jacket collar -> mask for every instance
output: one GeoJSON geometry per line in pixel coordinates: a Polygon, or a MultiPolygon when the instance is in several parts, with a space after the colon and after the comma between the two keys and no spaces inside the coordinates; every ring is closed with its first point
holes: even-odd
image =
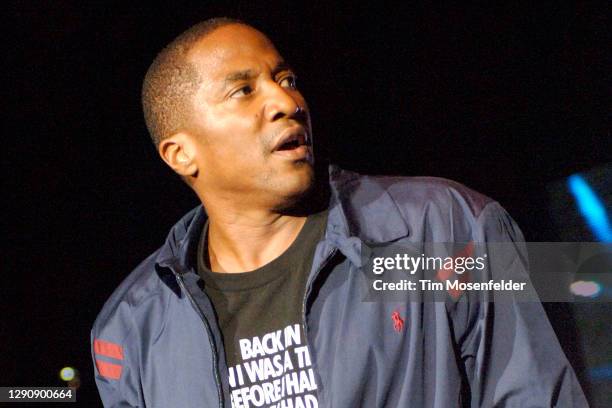
{"type": "MultiPolygon", "coordinates": [[[[391,242],[409,235],[409,229],[394,200],[384,186],[375,178],[343,170],[336,166],[330,165],[329,170],[330,196],[328,208],[328,220],[325,238],[331,245],[337,248],[355,265],[362,266],[362,248],[372,245],[379,245],[391,242]]],[[[179,273],[184,273],[194,268],[198,244],[201,232],[207,218],[204,208],[200,205],[189,212],[172,228],[165,243],[156,257],[156,267],[170,268],[179,273]]]]}

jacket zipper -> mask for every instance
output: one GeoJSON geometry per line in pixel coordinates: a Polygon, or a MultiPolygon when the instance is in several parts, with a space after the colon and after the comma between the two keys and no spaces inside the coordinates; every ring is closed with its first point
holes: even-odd
{"type": "Polygon", "coordinates": [[[218,354],[216,346],[213,340],[213,335],[209,323],[201,310],[184,284],[183,277],[177,273],[175,275],[178,283],[181,289],[186,295],[190,302],[197,312],[203,323],[207,332],[210,346],[213,352],[213,370],[219,401],[219,408],[223,408],[224,404],[224,399],[218,367],[218,354]]]}
{"type": "MultiPolygon", "coordinates": [[[[311,281],[307,283],[302,305],[302,318],[304,330],[305,341],[309,351],[312,349],[309,343],[308,338],[308,328],[306,318],[306,303],[311,291],[312,285],[317,278],[321,270],[324,269],[327,264],[333,257],[337,251],[337,248],[334,248],[328,255],[319,267],[313,277],[311,281]]],[[[317,390],[319,389],[317,386],[317,390]]]]}
{"type": "MultiPolygon", "coordinates": [[[[215,380],[219,402],[219,407],[223,408],[223,404],[224,398],[218,370],[218,358],[216,346],[214,343],[212,331],[206,318],[188,290],[185,285],[182,277],[179,273],[175,273],[175,276],[180,288],[184,292],[201,319],[206,329],[210,346],[213,351],[213,372],[215,380]]],[[[302,320],[304,328],[305,339],[307,347],[311,349],[308,339],[308,328],[306,318],[306,303],[310,293],[312,285],[320,272],[327,264],[337,252],[337,248],[334,248],[328,255],[317,270],[310,282],[308,282],[302,304],[302,320]]]]}

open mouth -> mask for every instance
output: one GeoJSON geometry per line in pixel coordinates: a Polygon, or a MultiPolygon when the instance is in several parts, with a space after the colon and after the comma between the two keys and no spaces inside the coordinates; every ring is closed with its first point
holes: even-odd
{"type": "Polygon", "coordinates": [[[284,151],[296,149],[302,146],[308,146],[308,140],[304,134],[291,134],[288,138],[281,142],[281,144],[274,151],[284,151]]]}
{"type": "Polygon", "coordinates": [[[294,161],[310,160],[312,157],[311,144],[311,140],[305,128],[300,125],[295,125],[284,129],[278,138],[272,152],[277,157],[294,161]]]}
{"type": "Polygon", "coordinates": [[[303,126],[299,125],[294,125],[283,130],[283,131],[278,138],[274,147],[273,146],[272,152],[277,153],[288,154],[294,152],[307,152],[311,143],[310,137],[303,126]]]}

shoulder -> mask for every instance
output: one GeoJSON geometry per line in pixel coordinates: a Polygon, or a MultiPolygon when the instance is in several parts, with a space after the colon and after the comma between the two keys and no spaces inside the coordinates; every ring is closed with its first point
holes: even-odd
{"type": "Polygon", "coordinates": [[[92,337],[119,343],[123,342],[135,325],[135,315],[138,314],[143,305],[158,297],[162,296],[163,290],[161,282],[155,271],[155,260],[160,250],[157,250],[138,265],[119,285],[108,298],[98,315],[93,325],[92,332],[92,337]]]}
{"type": "Polygon", "coordinates": [[[438,177],[422,177],[363,175],[334,167],[332,180],[342,196],[350,196],[357,201],[372,199],[376,198],[376,194],[386,193],[390,195],[396,203],[409,206],[420,206],[425,205],[446,206],[452,203],[458,203],[465,207],[465,210],[477,218],[484,208],[494,200],[456,181],[438,177]]]}
{"type": "Polygon", "coordinates": [[[382,228],[398,230],[397,223],[403,223],[407,232],[422,239],[445,240],[468,239],[483,217],[489,218],[491,214],[505,213],[502,207],[494,200],[458,182],[444,178],[432,177],[382,176],[364,175],[333,168],[331,182],[341,202],[348,220],[359,225],[361,231],[371,231],[374,236],[373,231],[382,228]]]}
{"type": "Polygon", "coordinates": [[[187,232],[194,219],[198,214],[200,207],[196,207],[185,215],[171,228],[164,244],[139,264],[119,285],[113,292],[103,306],[94,323],[92,333],[96,335],[116,338],[127,335],[134,326],[142,326],[146,324],[151,328],[158,322],[163,320],[163,316],[157,314],[158,318],[153,321],[147,317],[153,302],[160,304],[161,310],[165,310],[164,306],[173,290],[177,290],[173,275],[165,268],[157,268],[158,261],[163,261],[177,256],[181,248],[187,239],[187,232]]]}
{"type": "Polygon", "coordinates": [[[170,230],[163,245],[144,260],[124,279],[107,300],[99,314],[96,322],[103,322],[123,308],[128,308],[134,310],[140,307],[150,299],[161,295],[165,295],[173,289],[173,278],[167,279],[167,269],[158,270],[157,265],[170,259],[179,257],[182,249],[189,240],[188,234],[190,227],[198,223],[202,224],[205,217],[202,206],[197,206],[178,220],[170,230]],[[193,221],[198,218],[197,222],[193,221]]]}

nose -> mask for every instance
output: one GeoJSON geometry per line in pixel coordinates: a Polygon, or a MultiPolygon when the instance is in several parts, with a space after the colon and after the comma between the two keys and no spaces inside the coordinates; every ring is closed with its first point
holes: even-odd
{"type": "Polygon", "coordinates": [[[265,116],[267,120],[271,122],[284,118],[290,118],[296,115],[303,113],[304,109],[300,103],[300,98],[297,97],[298,91],[286,89],[273,81],[269,86],[268,90],[269,94],[265,106],[265,116]]]}

